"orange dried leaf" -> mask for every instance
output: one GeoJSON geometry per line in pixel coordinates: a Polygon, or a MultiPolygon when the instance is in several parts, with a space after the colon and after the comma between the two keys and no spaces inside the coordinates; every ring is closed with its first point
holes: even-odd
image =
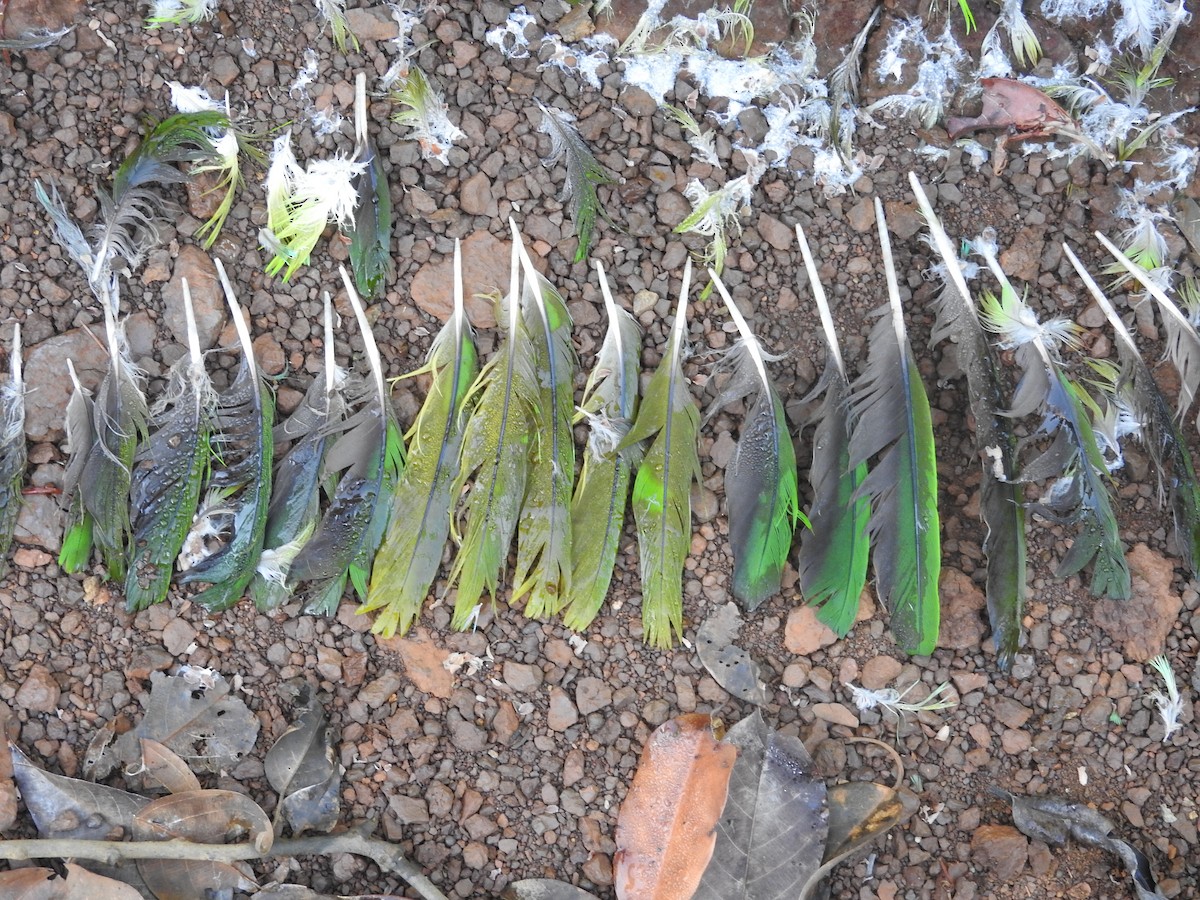
{"type": "Polygon", "coordinates": [[[8,900],[72,900],[79,897],[88,900],[140,900],[141,894],[133,887],[93,873],[74,864],[66,864],[64,874],[56,873],[53,869],[36,867],[0,872],[0,895],[8,900]]]}
{"type": "Polygon", "coordinates": [[[693,713],[670,720],[654,731],[644,748],[635,778],[621,807],[616,830],[615,884],[618,900],[686,900],[694,894],[714,850],[717,824],[726,800],[728,785],[737,753],[735,747],[715,740],[710,716],[693,713]]]}
{"type": "Polygon", "coordinates": [[[983,90],[981,115],[977,117],[953,117],[947,121],[948,135],[954,140],[968,131],[1002,129],[1006,131],[1004,141],[1053,136],[1059,133],[1063,127],[1073,128],[1074,123],[1070,116],[1061,106],[1039,89],[1016,80],[1000,78],[987,78],[980,80],[983,90]]]}

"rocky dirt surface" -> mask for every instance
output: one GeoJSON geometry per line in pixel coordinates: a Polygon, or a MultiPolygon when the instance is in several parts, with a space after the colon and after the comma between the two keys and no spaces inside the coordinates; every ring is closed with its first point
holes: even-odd
{"type": "MultiPolygon", "coordinates": [[[[922,812],[833,880],[832,896],[871,898],[1131,897],[1115,859],[1077,846],[1064,851],[1022,837],[988,787],[1063,795],[1093,803],[1148,853],[1167,897],[1197,896],[1200,739],[1187,701],[1181,730],[1168,741],[1148,694],[1157,684],[1146,658],[1167,651],[1187,695],[1200,690],[1200,595],[1183,574],[1141,452],[1117,476],[1120,520],[1135,576],[1135,599],[1125,605],[1094,601],[1079,578],[1051,578],[1072,532],[1040,521],[1031,525],[1028,641],[1010,677],[998,674],[983,607],[978,478],[962,383],[947,355],[929,349],[931,258],[905,175],[917,171],[955,240],[995,227],[1010,277],[1029,285],[1034,306],[1077,318],[1093,355],[1109,355],[1112,340],[1059,250],[1066,239],[1096,273],[1103,267],[1092,229],[1114,229],[1115,190],[1134,176],[1092,161],[1015,155],[999,177],[954,150],[933,160],[919,149],[950,146],[944,130],[861,126],[856,141],[872,165],[846,195],[828,197],[804,174],[812,155],[797,149],[788,168],[767,171],[729,254],[726,282],[768,345],[786,356],[772,368],[794,421],[823,361],[818,324],[791,226],[806,227],[832,298],[850,370],[865,362],[869,314],[885,297],[870,203],[881,197],[890,217],[911,332],[935,409],[945,567],[941,648],[928,658],[905,658],[870,601],[848,639],[837,642],[800,603],[791,568],[782,593],[750,616],[742,638],[766,669],[771,724],[801,736],[828,778],[886,778],[887,761],[842,740],[853,735],[896,741],[922,812]],[[951,684],[958,706],[901,722],[853,707],[846,682],[872,687],[951,684]]],[[[578,647],[560,623],[529,621],[503,604],[471,634],[450,633],[448,605],[434,605],[407,639],[377,640],[347,598],[334,619],[301,616],[299,602],[268,618],[247,603],[211,618],[176,589],[168,603],[133,616],[95,571],[68,578],[54,564],[62,532],[55,497],[27,496],[13,566],[0,588],[0,716],[13,740],[50,769],[77,776],[88,740],[116,715],[139,716],[152,672],[190,663],[241,676],[243,695],[262,722],[262,749],[287,727],[280,686],[298,675],[320,686],[338,734],[346,822],[374,819],[452,897],[494,897],[515,878],[556,876],[611,897],[614,820],[649,732],[674,714],[704,710],[733,723],[751,710],[721,690],[688,647],[657,653],[642,646],[635,538],[628,527],[609,604],[578,647]],[[442,664],[455,651],[480,657],[483,667],[450,673],[442,664]]],[[[533,56],[507,59],[484,36],[508,17],[507,4],[454,0],[427,10],[413,33],[417,64],[445,89],[452,119],[466,134],[443,163],[424,161],[381,97],[370,108],[397,215],[394,279],[371,313],[389,376],[415,368],[449,306],[448,262],[455,237],[464,240],[470,290],[506,284],[510,215],[520,224],[540,265],[568,299],[585,372],[605,328],[594,272],[574,259],[573,223],[560,200],[564,169],[544,167],[535,100],[572,110],[588,143],[620,183],[600,189],[612,223],[601,220],[592,253],[646,330],[645,366],[656,365],[686,253],[702,246],[669,233],[691,209],[682,191],[692,177],[714,187],[745,169],[737,143],[762,137],[753,114],[728,124],[715,144],[725,171],[700,162],[652,98],[623,84],[619,65],[600,66],[601,90],[538,63],[538,36],[557,29],[569,8],[558,0],[531,4],[533,56]]],[[[309,3],[224,2],[213,24],[148,31],[134,3],[10,0],[6,28],[16,34],[38,17],[77,25],[58,46],[0,58],[0,324],[21,323],[28,348],[30,485],[57,485],[63,474],[64,357],[93,385],[106,363],[93,334],[103,319],[78,271],[53,242],[32,182],[54,178],[77,219],[96,216],[95,194],[153,119],[169,113],[168,80],[229,92],[233,107],[264,133],[294,119],[298,157],[352,151],[351,127],[319,140],[305,118],[309,106],[350,117],[354,74],[381,75],[393,61],[396,28],[383,4],[349,4],[362,50],[337,53],[309,3]],[[309,47],[320,57],[307,98],[291,88],[309,47]]],[[[256,351],[285,411],[295,406],[321,362],[320,291],[333,288],[346,246],[332,236],[288,285],[266,277],[256,235],[266,216],[257,169],[216,246],[251,314],[256,351]]],[[[230,370],[237,360],[208,259],[192,236],[206,213],[179,191],[182,212],[125,291],[134,356],[153,378],[181,354],[179,282],[186,275],[196,295],[213,368],[230,370]]],[[[687,636],[728,597],[730,563],[722,483],[740,416],[718,414],[702,430],[703,484],[695,490],[692,551],[684,578],[687,636]]],[[[687,372],[702,402],[715,352],[730,344],[732,327],[720,303],[692,299],[687,372]]],[[[356,857],[301,863],[293,878],[336,891],[405,891],[356,857]]],[[[863,3],[826,3],[817,16],[823,71],[829,70],[867,13],[863,3]]],[[[1200,101],[1194,24],[1176,42],[1172,106],[1200,101]]],[[[217,780],[267,800],[260,753],[217,780]]],[[[1033,18],[1054,54],[1080,53],[1088,29],[1062,30],[1033,18]]],[[[424,386],[400,381],[393,398],[401,422],[412,422],[424,386]]],[[[484,352],[496,344],[485,304],[472,306],[484,352]]],[[[789,21],[765,11],[758,35],[786,37],[789,21]]],[[[1181,273],[1192,271],[1180,237],[1169,237],[1181,273]]],[[[884,26],[916,4],[888,3],[884,26]]],[[[0,793],[0,825],[12,811],[12,796],[0,793]]],[[[693,93],[683,76],[669,100],[693,93]]],[[[8,834],[29,833],[23,816],[8,834]]]]}

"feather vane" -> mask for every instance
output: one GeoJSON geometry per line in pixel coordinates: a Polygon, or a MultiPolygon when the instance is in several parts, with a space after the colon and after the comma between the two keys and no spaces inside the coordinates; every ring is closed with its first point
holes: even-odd
{"type": "Polygon", "coordinates": [[[1073,345],[1077,340],[1071,323],[1041,323],[1032,309],[1020,299],[1001,269],[991,240],[973,241],[1002,287],[1000,298],[985,292],[981,304],[981,322],[1001,338],[1001,346],[1015,349],[1022,372],[1008,414],[1014,417],[1037,413],[1042,417],[1037,433],[1052,436],[1051,446],[1022,467],[1019,480],[1025,483],[1057,478],[1034,508],[1052,519],[1080,526],[1080,532],[1056,571],[1056,577],[1068,578],[1095,560],[1091,585],[1092,594],[1117,599],[1129,597],[1131,582],[1109,493],[1108,473],[1092,422],[1092,413],[1098,413],[1095,401],[1063,372],[1056,356],[1059,344],[1073,345]]]}
{"type": "Polygon", "coordinates": [[[738,328],[740,339],[721,365],[732,369],[729,382],[708,412],[745,397],[747,411],[731,464],[725,474],[730,540],[734,559],[733,592],[749,612],[780,590],[784,565],[788,557],[797,524],[808,519],[799,510],[797,463],[780,396],[766,370],[766,360],[775,360],[762,347],[717,274],[710,270],[709,275],[738,328]]]}
{"type": "Polygon", "coordinates": [[[505,341],[480,373],[464,402],[472,408],[462,443],[462,454],[453,494],[459,495],[469,479],[472,487],[460,505],[452,529],[459,546],[448,580],[458,587],[452,626],[462,631],[472,622],[482,593],[486,589],[494,602],[516,528],[529,477],[531,435],[539,398],[533,343],[521,320],[518,242],[513,243],[509,294],[499,305],[497,319],[504,323],[505,341]]]}
{"type": "Polygon", "coordinates": [[[390,277],[394,268],[390,251],[393,222],[390,189],[381,158],[369,136],[367,128],[366,75],[360,72],[357,77],[355,118],[357,138],[356,162],[366,164],[356,179],[357,203],[350,240],[349,252],[356,286],[361,296],[368,301],[376,298],[390,277]]]}
{"type": "Polygon", "coordinates": [[[173,565],[189,530],[197,505],[209,457],[209,439],[215,396],[200,349],[189,286],[185,278],[182,285],[189,352],[172,367],[166,392],[151,412],[148,428],[149,437],[138,449],[134,459],[131,488],[133,531],[131,561],[125,582],[127,608],[132,613],[164,600],[170,585],[173,565]]]}
{"type": "Polygon", "coordinates": [[[682,633],[682,572],[691,544],[690,484],[701,476],[697,442],[700,416],[682,367],[686,335],[686,307],[691,278],[691,260],[686,261],[680,295],[669,339],[661,361],[650,381],[633,425],[617,449],[622,451],[646,440],[650,443],[637,469],[632,496],[632,506],[638,534],[642,588],[642,614],[645,643],[657,649],[668,649],[682,633]]]}
{"type": "Polygon", "coordinates": [[[587,383],[577,419],[587,419],[591,430],[579,480],[572,498],[572,557],[571,586],[564,612],[564,625],[579,632],[587,628],[600,610],[610,586],[629,499],[629,489],[636,448],[617,451],[637,416],[640,360],[641,330],[633,316],[615,303],[601,263],[595,265],[610,325],[587,383]]]}
{"type": "Polygon", "coordinates": [[[242,359],[232,384],[217,396],[210,444],[213,459],[204,488],[205,500],[190,529],[179,558],[179,583],[205,582],[211,585],[192,598],[211,611],[223,611],[238,601],[253,578],[260,559],[271,492],[274,398],[269,388],[261,379],[244,317],[220,259],[214,260],[242,349],[242,359]]]}
{"type": "Polygon", "coordinates": [[[976,312],[971,295],[949,239],[915,175],[909,174],[910,183],[930,230],[931,241],[942,260],[948,283],[936,302],[936,319],[931,337],[934,346],[948,339],[954,344],[958,365],[966,376],[975,428],[976,449],[982,469],[980,512],[987,530],[983,545],[987,563],[985,595],[1000,670],[1009,671],[1019,646],[1026,586],[1027,567],[1023,494],[1020,484],[1014,482],[1016,445],[1010,417],[1006,415],[996,358],[976,312]]]}
{"type": "Polygon", "coordinates": [[[454,312],[432,344],[426,364],[406,377],[428,372],[432,382],[425,401],[407,437],[410,443],[407,465],[396,488],[389,527],[377,553],[365,602],[360,606],[358,613],[378,611],[371,630],[386,637],[406,634],[415,621],[437,575],[450,527],[454,487],[469,408],[468,399],[480,367],[471,328],[465,313],[460,243],[456,240],[454,262],[454,312]]]}
{"type": "Polygon", "coordinates": [[[21,505],[21,495],[27,462],[27,455],[24,426],[25,417],[24,384],[22,372],[22,350],[19,324],[14,325],[9,378],[0,385],[0,578],[7,572],[7,559],[21,505]]]}
{"type": "Polygon", "coordinates": [[[1192,459],[1178,425],[1154,379],[1152,372],[1139,353],[1134,338],[1107,297],[1070,248],[1064,243],[1063,248],[1069,260],[1108,319],[1116,334],[1120,364],[1113,387],[1127,405],[1138,428],[1137,435],[1149,453],[1158,474],[1160,500],[1164,491],[1173,514],[1176,546],[1187,567],[1196,575],[1200,564],[1200,486],[1197,482],[1192,459]]]}
{"type": "Polygon", "coordinates": [[[572,533],[570,509],[575,468],[575,451],[572,424],[575,409],[573,387],[577,361],[571,337],[572,319],[560,295],[534,268],[515,224],[510,221],[524,276],[522,300],[522,322],[533,346],[538,400],[534,407],[534,435],[528,485],[518,524],[518,549],[512,602],[529,593],[524,613],[532,619],[559,613],[570,590],[572,533]]]}
{"type": "Polygon", "coordinates": [[[58,562],[60,566],[68,575],[80,572],[90,559],[92,547],[92,518],[84,506],[79,486],[83,471],[95,440],[94,425],[94,401],[91,395],[80,383],[71,360],[67,358],[67,370],[73,385],[73,391],[66,410],[65,428],[68,459],[63,478],[63,506],[68,518],[58,562]]]}
{"type": "Polygon", "coordinates": [[[564,111],[547,107],[538,101],[538,107],[542,117],[538,130],[551,138],[551,152],[542,162],[548,166],[565,161],[567,178],[563,193],[563,201],[571,203],[576,236],[578,244],[574,261],[579,262],[587,258],[600,205],[597,193],[597,185],[612,183],[612,178],[598,161],[577,130],[574,117],[564,111]]]}
{"type": "Polygon", "coordinates": [[[798,562],[801,591],[807,602],[818,606],[818,618],[840,636],[845,636],[854,624],[867,575],[870,543],[867,531],[871,502],[860,489],[868,474],[867,463],[850,466],[849,401],[851,390],[841,354],[828,301],[804,232],[797,225],[797,235],[822,324],[826,351],[826,365],[823,375],[808,399],[823,398],[809,421],[815,425],[810,479],[814,497],[809,512],[810,527],[802,533],[798,562]]]}
{"type": "Polygon", "coordinates": [[[131,548],[130,494],[132,466],[136,450],[146,431],[147,409],[142,387],[143,377],[131,361],[122,323],[117,321],[111,309],[106,303],[105,308],[109,355],[109,369],[99,387],[93,405],[92,443],[80,473],[77,488],[83,507],[90,517],[93,543],[99,551],[112,580],[124,579],[131,548]]]}
{"type": "Polygon", "coordinates": [[[302,582],[310,582],[307,611],[333,615],[349,579],[364,597],[370,564],[381,540],[390,510],[390,496],[404,464],[404,449],[386,390],[381,361],[371,327],[348,271],[340,266],[340,274],[361,332],[370,373],[361,407],[345,420],[344,427],[325,458],[324,469],[327,478],[340,473],[330,504],[311,538],[306,542],[289,569],[286,583],[290,588],[302,582]]]}
{"type": "Polygon", "coordinates": [[[287,420],[275,429],[276,436],[291,441],[291,446],[276,466],[264,535],[263,549],[249,592],[258,609],[265,611],[277,608],[293,594],[287,578],[293,562],[315,530],[320,518],[322,470],[330,437],[345,416],[347,373],[337,365],[334,356],[333,311],[330,296],[326,291],[323,301],[325,363],[322,373],[314,380],[301,403],[287,420]]]}
{"type": "Polygon", "coordinates": [[[871,498],[872,506],[868,529],[879,597],[891,612],[891,628],[898,645],[912,655],[929,655],[937,645],[939,626],[940,527],[937,504],[937,478],[930,406],[904,326],[897,279],[882,204],[876,199],[876,216],[886,272],[890,309],[871,331],[869,364],[854,386],[850,401],[853,420],[849,449],[851,469],[873,458],[877,460],[860,489],[860,494],[871,498]]]}

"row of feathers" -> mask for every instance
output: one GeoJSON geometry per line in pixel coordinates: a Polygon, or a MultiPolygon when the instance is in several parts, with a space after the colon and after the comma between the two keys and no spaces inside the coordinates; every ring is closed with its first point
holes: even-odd
{"type": "MultiPolygon", "coordinates": [[[[69,572],[85,566],[94,546],[135,609],[163,599],[177,564],[180,583],[207,583],[197,600],[212,609],[226,608],[248,591],[263,609],[278,606],[300,583],[308,583],[309,609],[330,611],[351,580],[385,635],[410,628],[436,579],[447,537],[458,546],[446,583],[457,588],[454,626],[469,627],[485,593],[497,597],[514,538],[518,546],[511,595],[535,618],[561,613],[569,627],[586,628],[607,595],[630,493],[639,538],[644,639],[660,648],[682,635],[682,570],[690,545],[690,485],[700,472],[696,441],[701,419],[683,374],[688,270],[662,363],[639,400],[640,333],[599,274],[611,325],[578,410],[572,388],[577,367],[569,315],[560,295],[533,269],[515,227],[511,285],[496,315],[505,341],[481,371],[463,311],[461,277],[455,274],[455,314],[435,342],[425,367],[431,391],[404,444],[392,416],[376,350],[351,281],[342,275],[358,317],[370,370],[364,378],[340,371],[331,358],[297,413],[273,431],[273,398],[257,373],[241,313],[234,316],[244,345],[243,363],[228,390],[213,391],[195,337],[152,410],[122,334],[116,260],[136,263],[156,240],[162,201],[152,188],[184,178],[176,167],[202,151],[206,119],[180,116],[161,124],[117,172],[90,240],[71,219],[56,190],[35,186],[63,247],[79,263],[105,312],[111,370],[92,397],[78,385],[68,411],[69,463],[64,486],[71,517],[60,561],[69,572]],[[572,425],[585,418],[592,433],[577,482],[572,425]],[[274,465],[276,439],[291,449],[274,465]]],[[[713,279],[742,336],[723,365],[731,372],[715,407],[745,399],[746,419],[726,479],[734,593],[750,610],[778,591],[799,522],[806,522],[797,557],[801,593],[837,633],[845,634],[853,622],[870,559],[899,646],[924,655],[937,646],[940,554],[935,457],[928,401],[906,334],[882,209],[877,212],[890,301],[871,334],[869,364],[851,384],[804,235],[797,231],[824,328],[829,364],[813,395],[812,504],[801,515],[795,449],[764,352],[718,279],[713,279]]],[[[1200,557],[1200,509],[1192,466],[1177,426],[1200,383],[1200,341],[1193,323],[1135,266],[1109,247],[1163,309],[1168,352],[1181,371],[1180,403],[1173,416],[1118,317],[1120,366],[1096,365],[1100,400],[1066,374],[1058,350],[1075,342],[1071,322],[1040,322],[1000,271],[994,245],[981,238],[972,243],[1002,287],[999,297],[985,293],[977,310],[949,241],[913,177],[948,284],[939,304],[935,341],[951,338],[969,383],[981,469],[988,601],[1000,664],[1007,667],[1019,644],[1025,578],[1024,483],[1052,481],[1033,508],[1045,517],[1078,524],[1079,533],[1058,574],[1071,575],[1092,563],[1094,593],[1127,597],[1131,586],[1109,493],[1123,435],[1138,434],[1159,467],[1160,492],[1175,512],[1178,549],[1190,566],[1200,557]],[[1011,402],[1006,403],[990,334],[1015,354],[1022,373],[1011,402]],[[1034,414],[1041,453],[1021,467],[1012,420],[1034,414]]],[[[14,483],[10,452],[1,458],[0,484],[19,489],[24,454],[14,483]]],[[[18,351],[5,399],[20,396],[18,351]]],[[[1112,307],[1081,266],[1079,270],[1106,313],[1112,307]]]]}

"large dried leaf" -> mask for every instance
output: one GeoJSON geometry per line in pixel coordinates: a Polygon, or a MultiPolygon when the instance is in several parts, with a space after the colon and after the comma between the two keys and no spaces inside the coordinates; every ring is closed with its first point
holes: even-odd
{"type": "Polygon", "coordinates": [[[200,790],[201,786],[198,779],[180,756],[158,741],[142,737],[140,741],[142,760],[142,776],[146,786],[160,786],[169,793],[174,794],[200,790]]]}
{"type": "Polygon", "coordinates": [[[730,601],[708,618],[700,628],[697,637],[697,651],[701,662],[721,687],[739,699],[762,706],[768,702],[767,690],[761,678],[761,669],[745,650],[732,644],[743,622],[736,603],[730,601]]]}
{"type": "Polygon", "coordinates": [[[716,839],[716,827],[723,808],[737,752],[732,745],[716,741],[710,716],[692,713],[667,721],[652,733],[642,753],[639,766],[619,814],[616,833],[615,884],[618,900],[686,900],[693,895],[712,855],[716,839]]]}
{"type": "Polygon", "coordinates": [[[565,882],[549,879],[527,879],[510,884],[502,896],[507,900],[596,900],[595,895],[565,882]]]}
{"type": "Polygon", "coordinates": [[[1138,900],[1161,900],[1164,896],[1158,888],[1147,857],[1131,844],[1112,835],[1115,825],[1094,809],[1084,804],[1053,796],[1034,797],[1017,795],[993,788],[994,793],[1007,797],[1012,805],[1013,819],[1018,829],[1028,837],[1053,845],[1065,844],[1069,838],[1109,851],[1119,856],[1130,874],[1138,900]]]}
{"type": "Polygon", "coordinates": [[[42,838],[68,838],[88,840],[126,840],[129,836],[134,815],[149,803],[145,798],[107,786],[48,773],[35,766],[29,758],[15,746],[10,746],[14,777],[24,802],[42,838]]]}
{"type": "Polygon", "coordinates": [[[828,835],[822,865],[808,881],[798,896],[800,900],[812,898],[823,880],[836,866],[894,827],[910,818],[917,810],[918,800],[912,793],[902,788],[896,789],[869,782],[852,782],[828,788],[828,835]]]}
{"type": "Polygon", "coordinates": [[[271,786],[281,795],[275,816],[285,818],[293,834],[298,835],[308,830],[326,833],[336,825],[340,809],[340,783],[344,768],[336,758],[332,733],[323,709],[308,685],[304,684],[297,699],[298,717],[267,753],[264,765],[267,778],[271,786]]]}
{"type": "MultiPolygon", "coordinates": [[[[270,821],[261,808],[245,795],[223,790],[198,790],[163,797],[148,804],[133,819],[134,840],[155,841],[179,839],[202,843],[235,843],[247,837],[258,853],[264,854],[269,851],[274,837],[270,821]]],[[[209,891],[253,889],[257,885],[232,865],[212,861],[156,859],[138,861],[138,871],[159,900],[194,900],[209,891]]]]}
{"type": "Polygon", "coordinates": [[[0,872],[0,895],[7,900],[141,900],[142,894],[134,887],[88,871],[77,865],[67,864],[63,875],[49,868],[35,867],[0,872]]]}
{"type": "Polygon", "coordinates": [[[725,740],[737,748],[738,756],[729,785],[729,795],[718,826],[716,848],[695,896],[696,900],[724,900],[774,898],[793,900],[819,867],[828,831],[825,783],[812,775],[812,761],[799,738],[770,731],[758,710],[730,729],[725,740]]]}
{"type": "Polygon", "coordinates": [[[195,773],[217,773],[233,767],[244,755],[252,750],[259,730],[259,721],[240,698],[230,696],[230,685],[223,676],[209,670],[185,667],[179,675],[171,676],[158,672],[151,674],[151,693],[144,717],[137,727],[118,737],[109,751],[102,753],[94,772],[96,778],[103,777],[119,763],[136,772],[141,762],[141,739],[146,738],[159,742],[181,757],[195,773]]]}

